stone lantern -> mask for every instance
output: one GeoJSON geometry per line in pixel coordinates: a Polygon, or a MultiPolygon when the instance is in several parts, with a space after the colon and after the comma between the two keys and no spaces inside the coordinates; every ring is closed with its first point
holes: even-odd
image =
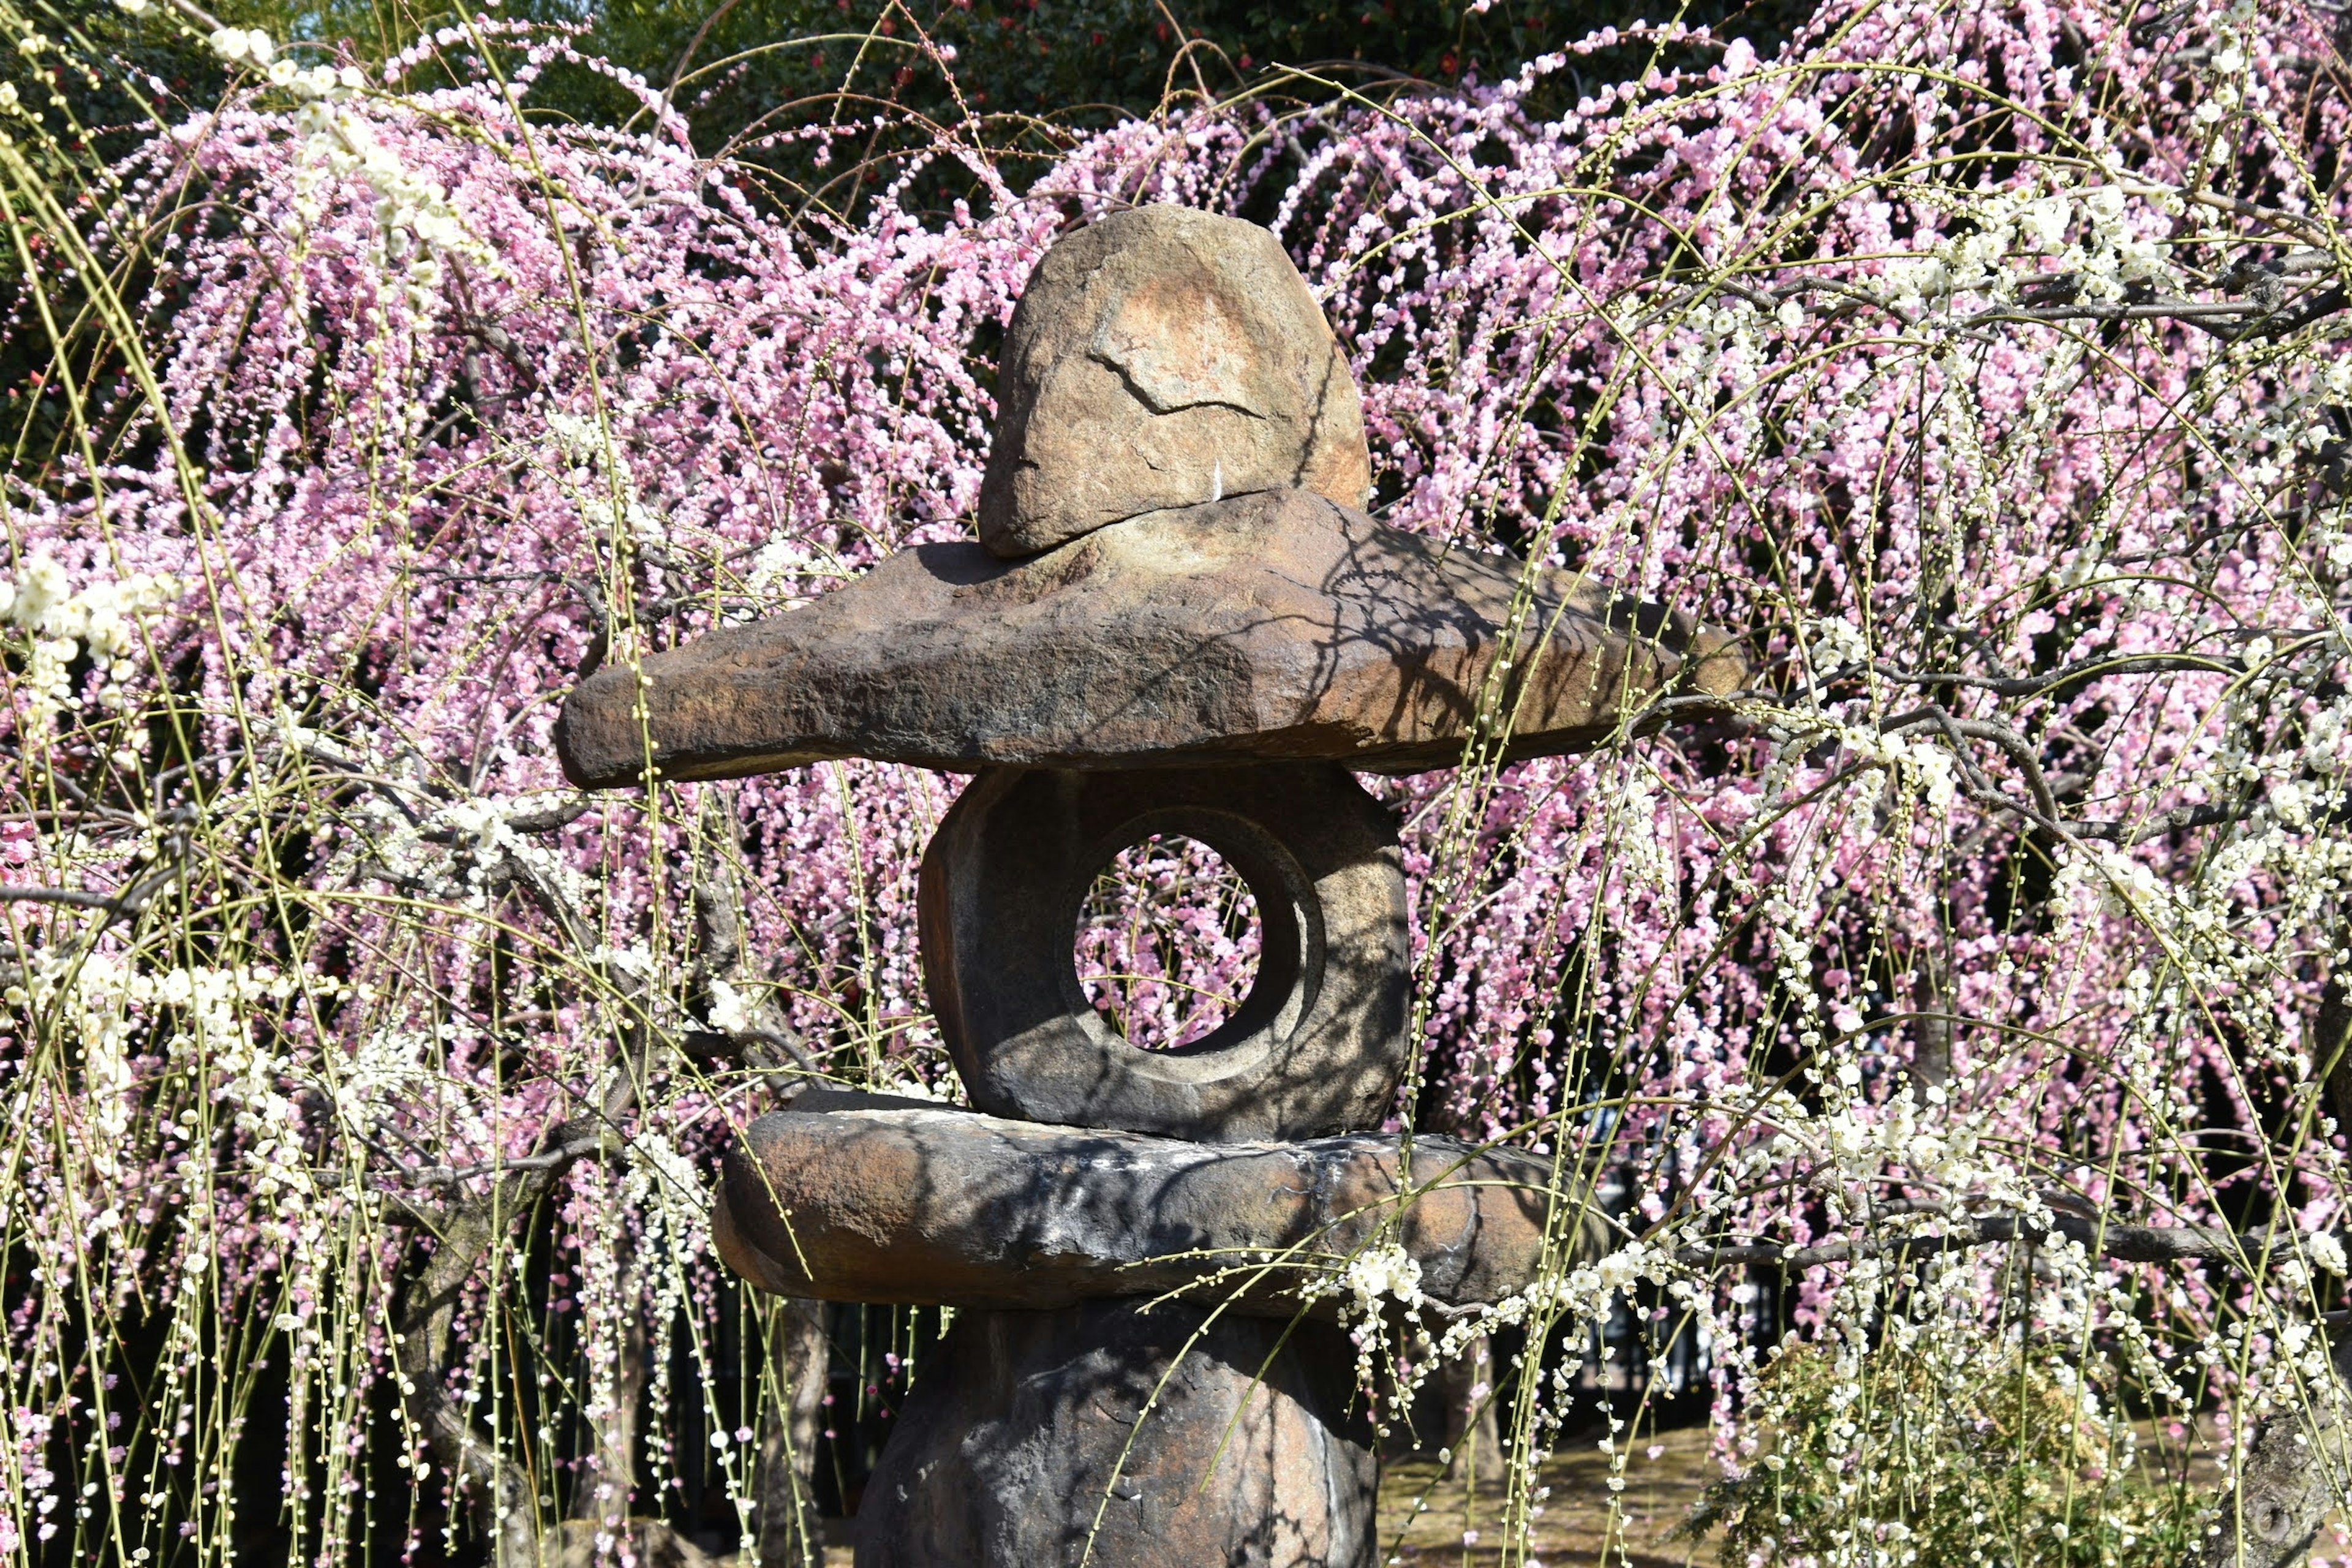
{"type": "Polygon", "coordinates": [[[1160,205],[1110,216],[1064,237],[1038,264],[1010,326],[1001,366],[1001,424],[981,494],[978,542],[914,547],[803,608],[589,677],[566,703],[557,735],[567,774],[584,787],[737,776],[856,755],[972,774],[921,867],[920,942],[930,1002],[973,1109],[819,1089],[758,1121],[728,1161],[713,1218],[720,1255],[759,1287],[803,1298],[957,1308],[870,1479],[856,1525],[860,1568],[1357,1564],[1373,1562],[1376,1456],[1332,1295],[1314,1290],[1370,1247],[1402,1247],[1441,1306],[1493,1300],[1524,1287],[1565,1241],[1543,1160],[1386,1132],[1408,1054],[1409,912],[1392,815],[1354,776],[1454,766],[1483,721],[1507,759],[1594,745],[1669,690],[1725,695],[1744,673],[1719,635],[1561,574],[1387,527],[1365,514],[1369,470],[1358,392],[1320,310],[1271,234],[1246,222],[1160,205]],[[1093,878],[1123,849],[1158,833],[1188,835],[1222,855],[1249,886],[1264,927],[1255,984],[1222,1027],[1179,1049],[1143,1050],[1108,1027],[1079,985],[1072,936],[1093,878]]]}

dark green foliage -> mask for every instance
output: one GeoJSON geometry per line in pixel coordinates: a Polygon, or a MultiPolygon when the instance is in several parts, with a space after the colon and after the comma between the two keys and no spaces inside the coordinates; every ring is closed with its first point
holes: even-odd
{"type": "Polygon", "coordinates": [[[1862,1361],[1845,1363],[1812,1345],[1779,1353],[1759,1380],[1779,1442],[1738,1476],[1711,1487],[1683,1531],[1694,1538],[1721,1526],[1724,1560],[1765,1563],[1872,1561],[1934,1568],[2169,1568],[2190,1560],[2202,1537],[2203,1492],[2185,1485],[2177,1447],[2148,1442],[2115,1413],[2114,1398],[2058,1355],[2043,1353],[1984,1364],[1896,1339],[1862,1361]]]}
{"type": "MultiPolygon", "coordinates": [[[[1491,81],[1603,26],[1674,19],[1676,6],[1633,0],[1498,0],[1483,14],[1453,0],[513,0],[488,8],[498,16],[586,26],[585,50],[638,70],[658,86],[688,74],[681,100],[705,147],[794,121],[808,105],[843,94],[961,119],[958,103],[979,114],[1087,123],[1153,110],[1170,91],[1228,96],[1266,80],[1270,66],[1303,67],[1349,87],[1391,89],[1418,81],[1454,87],[1467,77],[1491,81]],[[955,49],[954,87],[910,47],[924,37],[955,49]]],[[[224,19],[262,27],[281,39],[351,40],[362,58],[451,19],[452,8],[382,0],[263,0],[218,6],[224,19]]],[[[1790,0],[1700,0],[1680,16],[1749,36],[1761,48],[1785,36],[1806,11],[1790,0]]],[[[617,89],[572,81],[565,108],[584,119],[630,111],[617,89]]]]}

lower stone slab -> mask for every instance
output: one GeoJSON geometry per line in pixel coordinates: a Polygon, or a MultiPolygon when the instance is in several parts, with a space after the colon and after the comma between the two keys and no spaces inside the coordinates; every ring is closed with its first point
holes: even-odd
{"type": "Polygon", "coordinates": [[[1353,1351],[1339,1331],[1323,1323],[1222,1317],[1189,1305],[1097,1301],[1051,1311],[962,1310],[916,1384],[866,1490],[856,1523],[856,1568],[1366,1568],[1376,1557],[1377,1459],[1360,1399],[1351,1396],[1353,1351]]]}
{"type": "MultiPolygon", "coordinates": [[[[1558,1236],[1549,1163],[1510,1149],[1480,1150],[1434,1136],[1405,1142],[1396,1134],[1360,1134],[1289,1143],[1213,1144],[1013,1121],[942,1106],[813,1091],[801,1108],[760,1118],[728,1155],[712,1219],[716,1247],[730,1266],[761,1287],[783,1295],[852,1301],[1045,1311],[1092,1300],[1191,1289],[1190,1300],[1286,1321],[1301,1307],[1301,1283],[1331,1279],[1368,1246],[1399,1245],[1419,1267],[1423,1291],[1444,1305],[1496,1300],[1528,1285],[1558,1236]]],[[[1334,1296],[1306,1303],[1318,1316],[1332,1312],[1334,1296]]]]}

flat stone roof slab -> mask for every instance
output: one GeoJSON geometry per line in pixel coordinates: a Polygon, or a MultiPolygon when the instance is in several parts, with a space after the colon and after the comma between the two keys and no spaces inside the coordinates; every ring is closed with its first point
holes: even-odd
{"type": "MultiPolygon", "coordinates": [[[[1003,561],[976,542],[925,545],[889,557],[865,576],[784,616],[715,632],[643,661],[643,688],[628,668],[610,663],[583,680],[564,705],[556,737],[567,776],[584,788],[641,783],[648,757],[668,779],[735,777],[850,756],[961,771],[1011,764],[1077,769],[1325,760],[1371,772],[1412,773],[1457,763],[1512,616],[1519,563],[1394,529],[1306,489],[1290,489],[1130,518],[1024,561],[1003,561]]],[[[1722,695],[1739,685],[1744,668],[1723,636],[1563,573],[1544,571],[1525,607],[1504,706],[1517,705],[1509,758],[1580,751],[1602,741],[1652,698],[1672,686],[1722,695]]]]}

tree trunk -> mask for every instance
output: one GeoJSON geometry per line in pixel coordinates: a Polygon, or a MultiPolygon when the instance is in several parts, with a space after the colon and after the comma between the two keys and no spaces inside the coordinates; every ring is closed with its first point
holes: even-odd
{"type": "Polygon", "coordinates": [[[467,1412],[450,1399],[446,1383],[452,1364],[454,1319],[458,1298],[497,1229],[485,1216],[468,1208],[449,1218],[438,1230],[436,1249],[418,1275],[403,1288],[395,1310],[396,1360],[403,1399],[412,1422],[424,1433],[454,1508],[460,1480],[476,1489],[485,1528],[493,1534],[495,1568],[541,1568],[536,1491],[523,1466],[499,1451],[493,1437],[477,1429],[467,1412]]]}
{"type": "Polygon", "coordinates": [[[2219,1520],[2206,1542],[2205,1568],[2294,1568],[2306,1561],[2318,1531],[2352,1486],[2352,1393],[2346,1386],[2352,1374],[2352,1340],[2336,1347],[2333,1377],[2308,1389],[2308,1407],[2284,1409],[2265,1420],[2255,1435],[2238,1486],[2223,1494],[2219,1520]]]}
{"type": "Polygon", "coordinates": [[[1950,1079],[1953,1049],[1952,1002],[1942,981],[1939,959],[1923,951],[1916,954],[1912,1000],[1915,1012],[1915,1053],[1910,1070],[1915,1093],[1923,1094],[1927,1088],[1943,1086],[1950,1079]]]}
{"type": "MultiPolygon", "coordinates": [[[[2239,1483],[2221,1497],[2219,1519],[2206,1541],[2205,1568],[2286,1568],[2305,1562],[2320,1527],[2352,1489],[2352,1339],[2334,1348],[2334,1378],[2308,1390],[2307,1408],[2282,1410],[2265,1420],[2253,1437],[2239,1483]]],[[[2324,1083],[2339,1131],[2352,1133],[2352,966],[2336,964],[2325,984],[2314,1024],[2313,1067],[2324,1083]]],[[[2352,926],[2338,929],[2337,947],[2352,942],[2352,926]]]]}
{"type": "Polygon", "coordinates": [[[793,1299],[772,1300],[765,1315],[766,1386],[762,1396],[758,1468],[758,1568],[822,1568],[823,1550],[813,1497],[815,1449],[831,1357],[823,1302],[793,1299]]]}

